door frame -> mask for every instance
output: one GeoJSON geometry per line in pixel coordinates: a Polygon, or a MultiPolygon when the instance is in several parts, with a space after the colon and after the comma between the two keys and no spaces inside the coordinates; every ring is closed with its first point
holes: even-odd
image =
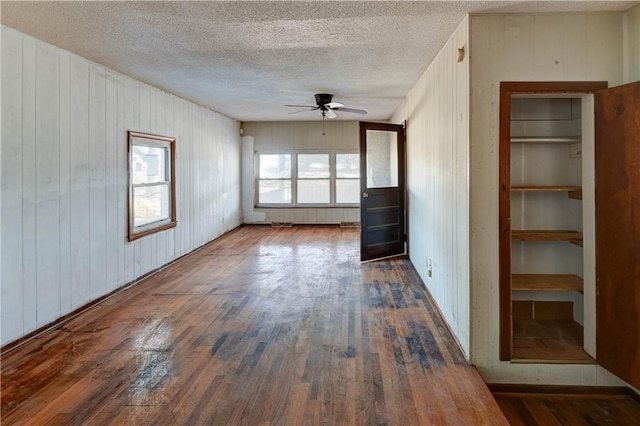
{"type": "Polygon", "coordinates": [[[366,122],[359,122],[359,142],[361,171],[360,182],[361,248],[361,261],[369,261],[398,256],[406,255],[408,250],[407,237],[407,198],[406,194],[407,190],[406,183],[406,121],[401,124],[366,122]],[[375,257],[369,257],[365,258],[364,254],[366,249],[365,238],[366,229],[365,210],[363,204],[363,200],[367,192],[386,189],[384,188],[367,189],[366,158],[366,132],[369,130],[393,131],[398,133],[397,148],[398,174],[398,186],[399,206],[401,210],[399,217],[400,239],[403,247],[401,252],[375,257]]]}
{"type": "Polygon", "coordinates": [[[511,131],[511,96],[517,94],[524,94],[528,95],[537,94],[549,95],[558,94],[567,94],[576,96],[591,94],[608,87],[608,83],[604,81],[554,81],[550,82],[500,82],[499,130],[499,219],[499,269],[499,360],[509,362],[512,358],[513,336],[511,268],[511,205],[511,177],[510,173],[511,147],[510,135],[511,131]]]}

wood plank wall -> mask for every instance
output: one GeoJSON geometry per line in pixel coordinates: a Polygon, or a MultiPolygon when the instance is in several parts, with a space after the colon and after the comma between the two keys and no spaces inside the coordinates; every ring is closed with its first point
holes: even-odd
{"type": "Polygon", "coordinates": [[[2,27],[2,236],[2,315],[1,344],[6,344],[143,275],[198,247],[240,224],[240,139],[238,122],[6,27],[2,27]],[[126,240],[127,154],[126,129],[177,137],[177,228],[130,243],[126,240]]]}
{"type": "Polygon", "coordinates": [[[392,121],[397,124],[407,119],[407,163],[409,254],[413,264],[430,291],[468,357],[470,349],[469,224],[469,184],[468,180],[469,142],[468,122],[469,118],[469,69],[468,42],[469,22],[466,18],[459,26],[433,62],[422,76],[394,115],[392,121]],[[457,62],[458,51],[461,47],[466,49],[465,58],[462,62],[457,62]],[[431,259],[432,275],[427,272],[427,259],[431,259]]]}

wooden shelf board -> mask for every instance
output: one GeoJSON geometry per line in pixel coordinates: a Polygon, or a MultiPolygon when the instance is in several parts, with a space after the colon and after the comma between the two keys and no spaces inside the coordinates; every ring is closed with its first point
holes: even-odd
{"type": "Polygon", "coordinates": [[[581,189],[569,191],[568,193],[568,197],[572,199],[581,200],[582,200],[582,189],[580,188],[581,189]]]}
{"type": "Polygon", "coordinates": [[[529,241],[566,241],[577,245],[582,246],[582,242],[583,236],[581,232],[566,230],[511,230],[511,236],[512,240],[529,241]]]}
{"type": "Polygon", "coordinates": [[[513,137],[513,135],[510,139],[512,143],[578,143],[582,140],[580,136],[556,137],[513,137]]]}
{"type": "Polygon", "coordinates": [[[583,280],[578,276],[570,274],[512,274],[512,290],[527,291],[574,291],[583,292],[583,280]]]}
{"type": "Polygon", "coordinates": [[[517,192],[570,192],[581,192],[581,186],[564,185],[552,186],[528,185],[524,185],[522,186],[512,186],[510,191],[517,192]]]}

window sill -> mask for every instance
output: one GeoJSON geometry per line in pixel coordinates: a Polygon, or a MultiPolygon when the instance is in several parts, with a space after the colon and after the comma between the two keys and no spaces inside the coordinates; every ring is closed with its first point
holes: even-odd
{"type": "Polygon", "coordinates": [[[166,223],[153,228],[148,229],[137,232],[129,232],[128,238],[129,242],[131,242],[146,236],[176,227],[177,225],[177,221],[171,221],[173,222],[166,223]]]}
{"type": "Polygon", "coordinates": [[[360,208],[360,204],[343,204],[325,205],[327,204],[319,205],[310,204],[306,205],[269,205],[259,204],[254,206],[255,209],[318,209],[326,209],[347,208],[349,209],[360,208]]]}

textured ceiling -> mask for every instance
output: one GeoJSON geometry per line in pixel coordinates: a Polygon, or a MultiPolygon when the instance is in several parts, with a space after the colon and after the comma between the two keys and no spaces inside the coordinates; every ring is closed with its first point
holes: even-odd
{"type": "MultiPolygon", "coordinates": [[[[96,62],[242,121],[261,121],[306,120],[318,118],[313,111],[290,115],[284,104],[314,105],[313,94],[320,92],[334,93],[334,99],[349,107],[369,110],[366,120],[387,120],[467,13],[627,10],[639,1],[562,2],[506,1],[396,1],[345,2],[339,1],[257,1],[161,2],[157,1],[73,2],[51,1],[39,2],[1,1],[1,23],[96,62]]],[[[362,119],[351,114],[340,113],[340,119],[362,119]]]]}

